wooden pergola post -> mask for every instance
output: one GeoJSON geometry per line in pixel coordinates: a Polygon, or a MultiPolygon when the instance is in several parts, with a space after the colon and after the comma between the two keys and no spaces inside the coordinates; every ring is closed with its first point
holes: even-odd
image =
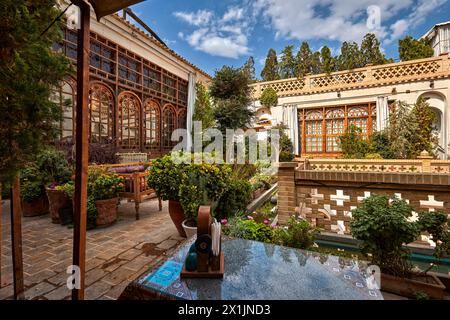
{"type": "Polygon", "coordinates": [[[88,168],[88,108],[89,86],[89,61],[90,39],[90,7],[88,3],[81,0],[73,2],[80,8],[80,24],[81,28],[78,32],[77,63],[77,94],[76,117],[76,158],[75,181],[74,204],[74,225],[73,248],[73,265],[79,267],[79,287],[72,290],[72,300],[84,300],[85,277],[86,233],[87,209],[87,190],[88,168]]]}
{"type": "Polygon", "coordinates": [[[1,266],[2,266],[1,261],[2,253],[1,255],[2,247],[2,223],[3,215],[2,206],[3,208],[2,201],[2,186],[0,182],[0,290],[2,286],[1,277],[1,266]]]}
{"type": "Polygon", "coordinates": [[[12,187],[11,198],[11,236],[12,258],[13,268],[14,290],[14,299],[24,299],[24,282],[23,275],[22,240],[22,211],[20,193],[20,178],[18,174],[14,179],[12,187]]]}

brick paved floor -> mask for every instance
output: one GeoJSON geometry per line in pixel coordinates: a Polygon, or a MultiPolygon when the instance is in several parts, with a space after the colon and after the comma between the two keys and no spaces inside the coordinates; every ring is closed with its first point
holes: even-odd
{"type": "MultiPolygon", "coordinates": [[[[158,202],[154,199],[141,204],[141,220],[135,221],[134,204],[123,201],[119,207],[119,217],[117,223],[108,227],[87,231],[86,269],[86,288],[85,295],[86,299],[116,299],[130,281],[163,258],[169,250],[173,249],[184,239],[179,236],[167,212],[167,203],[164,204],[162,213],[158,211],[158,202]]],[[[72,257],[72,238],[73,230],[63,226],[51,223],[49,214],[44,216],[23,218],[23,252],[25,295],[26,299],[64,299],[69,297],[70,293],[66,286],[67,277],[66,268],[71,265],[72,257]]],[[[9,202],[5,201],[3,205],[3,233],[1,271],[0,300],[10,298],[12,294],[12,270],[9,207],[9,202]]]]}

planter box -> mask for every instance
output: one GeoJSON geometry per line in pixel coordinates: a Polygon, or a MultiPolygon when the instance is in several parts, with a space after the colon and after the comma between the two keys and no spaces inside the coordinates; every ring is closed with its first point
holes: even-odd
{"type": "Polygon", "coordinates": [[[39,198],[29,202],[21,201],[22,206],[23,216],[26,217],[31,217],[43,215],[49,213],[49,204],[48,200],[46,196],[43,196],[39,198]]]}
{"type": "Polygon", "coordinates": [[[412,278],[401,278],[386,274],[381,273],[381,289],[384,291],[407,297],[414,299],[417,292],[422,292],[427,294],[430,299],[442,299],[444,295],[445,286],[439,279],[439,278],[432,274],[422,275],[417,275],[412,278]]]}

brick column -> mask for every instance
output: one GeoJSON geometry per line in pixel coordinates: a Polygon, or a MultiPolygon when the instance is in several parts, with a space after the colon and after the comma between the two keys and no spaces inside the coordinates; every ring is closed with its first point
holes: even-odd
{"type": "Polygon", "coordinates": [[[433,160],[433,157],[429,155],[429,153],[425,150],[421,152],[420,156],[417,157],[418,160],[419,158],[422,162],[422,172],[425,173],[430,173],[431,171],[431,160],[433,160]]]}
{"type": "Polygon", "coordinates": [[[295,215],[296,199],[295,176],[295,169],[297,166],[297,162],[283,162],[278,164],[278,220],[280,224],[286,223],[290,216],[295,215]]]}

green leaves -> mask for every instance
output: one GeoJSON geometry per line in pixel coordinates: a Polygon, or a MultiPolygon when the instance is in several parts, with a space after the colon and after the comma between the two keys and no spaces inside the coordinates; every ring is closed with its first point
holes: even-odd
{"type": "Polygon", "coordinates": [[[434,53],[433,49],[429,43],[425,39],[421,39],[417,40],[410,36],[406,36],[405,38],[399,40],[399,56],[402,61],[406,61],[425,58],[432,57],[434,53]]]}
{"type": "Polygon", "coordinates": [[[265,81],[271,81],[280,79],[279,72],[279,67],[278,62],[277,55],[275,50],[271,48],[268,52],[265,63],[265,65],[261,73],[262,80],[265,81]]]}
{"type": "Polygon", "coordinates": [[[261,96],[260,101],[263,106],[268,108],[277,106],[278,100],[278,96],[276,91],[271,87],[267,87],[262,93],[261,96]]]}
{"type": "Polygon", "coordinates": [[[352,219],[350,223],[350,229],[351,235],[362,242],[361,248],[363,252],[372,254],[372,262],[380,267],[382,271],[398,276],[405,277],[409,275],[412,267],[407,260],[409,251],[403,246],[416,240],[422,232],[429,232],[435,241],[441,243],[437,248],[437,252],[441,254],[446,251],[448,252],[450,246],[447,217],[446,213],[433,212],[419,213],[419,221],[413,221],[411,218],[413,214],[413,209],[405,200],[379,195],[372,195],[364,200],[362,205],[356,209],[352,210],[352,219]]]}

